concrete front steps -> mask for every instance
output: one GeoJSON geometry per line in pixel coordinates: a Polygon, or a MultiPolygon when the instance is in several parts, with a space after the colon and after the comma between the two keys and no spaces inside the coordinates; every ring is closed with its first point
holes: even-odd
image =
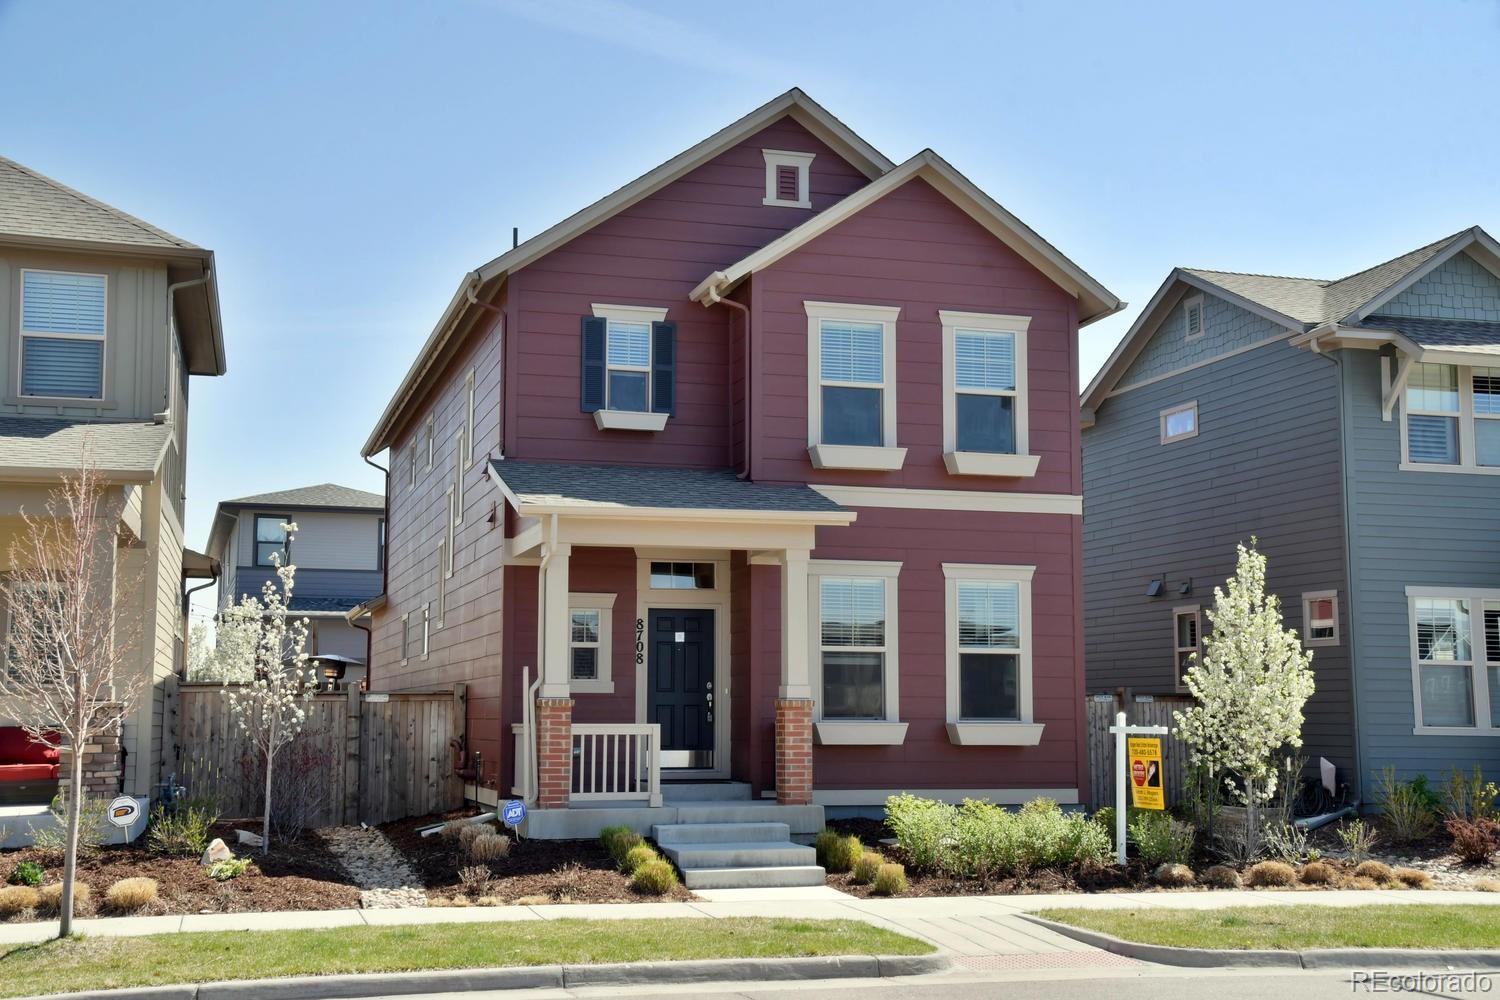
{"type": "Polygon", "coordinates": [[[653,836],[661,850],[682,871],[687,889],[704,889],[819,886],[825,883],[825,870],[817,865],[814,848],[792,843],[790,826],[783,822],[769,821],[714,821],[653,825],[653,836]]]}

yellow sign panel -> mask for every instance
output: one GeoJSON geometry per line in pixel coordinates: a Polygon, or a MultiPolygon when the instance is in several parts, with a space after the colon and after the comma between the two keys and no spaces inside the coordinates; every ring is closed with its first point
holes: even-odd
{"type": "Polygon", "coordinates": [[[1127,738],[1127,754],[1129,765],[1129,779],[1132,796],[1132,804],[1137,808],[1159,810],[1165,809],[1164,780],[1162,766],[1161,741],[1156,738],[1127,738]]]}

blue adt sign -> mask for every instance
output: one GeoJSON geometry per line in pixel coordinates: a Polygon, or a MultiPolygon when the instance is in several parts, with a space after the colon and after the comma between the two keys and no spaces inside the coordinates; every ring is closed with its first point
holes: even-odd
{"type": "Polygon", "coordinates": [[[509,828],[515,828],[523,822],[526,816],[526,805],[520,800],[511,800],[504,804],[500,812],[501,821],[509,828]]]}

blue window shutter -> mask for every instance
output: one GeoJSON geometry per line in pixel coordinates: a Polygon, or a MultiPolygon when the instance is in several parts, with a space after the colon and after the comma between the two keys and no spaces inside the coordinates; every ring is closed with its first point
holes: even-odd
{"type": "Polygon", "coordinates": [[[605,404],[605,353],[607,321],[602,317],[584,316],[581,321],[581,411],[591,413],[603,409],[605,404]]]}
{"type": "Polygon", "coordinates": [[[652,327],[653,346],[652,363],[652,412],[675,415],[675,324],[670,322],[653,322],[652,327]]]}
{"type": "Polygon", "coordinates": [[[23,340],[22,379],[22,395],[29,396],[103,399],[103,341],[25,336],[23,340]]]}

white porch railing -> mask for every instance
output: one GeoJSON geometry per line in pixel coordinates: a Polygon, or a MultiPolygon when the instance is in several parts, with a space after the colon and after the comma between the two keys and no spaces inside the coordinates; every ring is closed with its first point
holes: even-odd
{"type": "Polygon", "coordinates": [[[586,724],[574,723],[572,727],[573,765],[570,800],[583,802],[644,801],[652,807],[661,805],[660,724],[586,724]]]}

